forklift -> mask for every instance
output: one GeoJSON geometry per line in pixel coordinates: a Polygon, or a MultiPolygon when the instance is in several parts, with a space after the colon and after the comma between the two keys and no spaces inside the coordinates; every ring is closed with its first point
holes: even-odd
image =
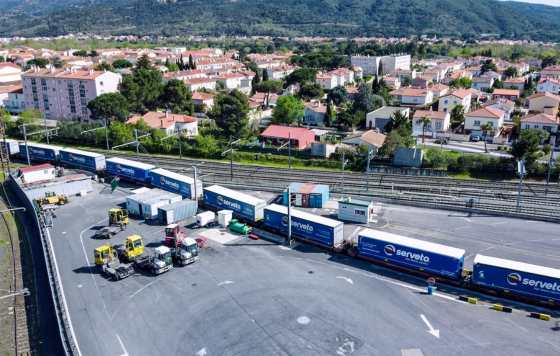
{"type": "Polygon", "coordinates": [[[128,262],[133,262],[144,253],[144,244],[142,236],[138,235],[132,235],[127,237],[123,244],[114,246],[116,248],[118,256],[122,260],[128,262]]]}
{"type": "Polygon", "coordinates": [[[118,208],[111,208],[108,213],[109,217],[109,226],[119,226],[122,230],[126,229],[127,225],[129,224],[129,220],[128,213],[126,209],[118,208]]]}
{"type": "Polygon", "coordinates": [[[114,248],[109,244],[105,244],[95,248],[94,253],[95,265],[100,269],[102,273],[108,276],[115,281],[123,279],[129,276],[134,273],[133,264],[121,263],[114,248]]]}

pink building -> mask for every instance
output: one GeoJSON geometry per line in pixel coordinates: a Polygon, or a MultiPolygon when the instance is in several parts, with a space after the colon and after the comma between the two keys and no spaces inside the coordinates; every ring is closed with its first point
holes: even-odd
{"type": "Polygon", "coordinates": [[[261,137],[261,141],[270,142],[274,145],[281,145],[290,140],[293,148],[298,149],[304,149],[311,145],[315,140],[315,134],[310,130],[305,128],[274,125],[269,125],[260,136],[261,137]]]}
{"type": "Polygon", "coordinates": [[[87,104],[101,94],[117,92],[121,77],[118,73],[89,70],[42,69],[29,71],[22,74],[23,90],[26,108],[36,109],[42,112],[47,119],[66,120],[89,120],[90,114],[87,104]]]}

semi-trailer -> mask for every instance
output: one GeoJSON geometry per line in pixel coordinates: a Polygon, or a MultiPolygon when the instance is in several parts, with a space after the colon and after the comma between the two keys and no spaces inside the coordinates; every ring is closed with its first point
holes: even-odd
{"type": "Polygon", "coordinates": [[[462,275],[465,254],[465,250],[457,248],[439,244],[372,229],[362,229],[357,236],[357,242],[353,242],[354,254],[367,259],[383,262],[403,268],[419,271],[438,277],[442,277],[454,279],[460,279],[462,275]]]}
{"type": "Polygon", "coordinates": [[[194,178],[183,175],[161,168],[156,168],[150,172],[151,184],[157,187],[177,194],[181,194],[184,198],[192,199],[198,198],[202,195],[203,186],[201,181],[197,179],[196,186],[194,178]]]}
{"type": "Polygon", "coordinates": [[[266,201],[244,193],[240,192],[216,185],[213,185],[204,189],[204,203],[208,206],[217,210],[232,210],[235,217],[240,218],[240,219],[252,222],[257,222],[263,219],[263,211],[266,205],[266,201]]]}
{"type": "Polygon", "coordinates": [[[59,152],[61,149],[61,147],[56,146],[37,143],[33,143],[27,142],[27,150],[25,142],[19,142],[19,156],[26,160],[29,153],[29,159],[32,161],[49,161],[54,162],[58,161],[59,156],[59,152]]]}
{"type": "Polygon", "coordinates": [[[0,139],[0,146],[5,153],[10,156],[15,155],[19,153],[19,143],[17,140],[7,139],[0,139]]]}
{"type": "MultiPolygon", "coordinates": [[[[344,242],[343,229],[344,224],[339,221],[291,208],[290,210],[291,220],[291,231],[293,237],[308,241],[330,249],[337,249],[342,247],[344,242]]],[[[286,206],[276,204],[272,204],[264,207],[264,218],[263,223],[267,228],[278,232],[284,235],[288,233],[288,212],[286,206]]]]}
{"type": "Polygon", "coordinates": [[[150,183],[150,171],[156,168],[154,165],[144,163],[126,159],[118,157],[114,157],[106,159],[106,172],[108,175],[126,179],[142,183],[150,183]]]}
{"type": "Polygon", "coordinates": [[[91,152],[69,148],[63,148],[59,150],[60,162],[69,166],[82,169],[93,172],[99,172],[105,170],[106,166],[106,162],[105,157],[103,154],[91,152]]]}
{"type": "Polygon", "coordinates": [[[472,281],[475,285],[482,286],[510,294],[518,295],[531,300],[535,299],[547,302],[560,303],[560,269],[552,268],[520,262],[477,254],[474,260],[473,266],[472,281]]]}

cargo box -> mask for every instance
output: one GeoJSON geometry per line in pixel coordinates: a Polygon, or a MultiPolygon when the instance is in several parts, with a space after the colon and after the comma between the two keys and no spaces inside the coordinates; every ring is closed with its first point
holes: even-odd
{"type": "Polygon", "coordinates": [[[106,171],[108,175],[113,176],[117,176],[125,179],[139,182],[144,183],[150,183],[150,177],[149,172],[157,167],[153,165],[144,163],[131,160],[125,159],[118,157],[114,157],[106,159],[106,171]]]}
{"type": "MultiPolygon", "coordinates": [[[[292,208],[291,213],[292,236],[313,242],[325,247],[332,248],[340,246],[343,242],[343,223],[339,221],[313,214],[305,212],[292,208]]],[[[287,206],[272,204],[264,208],[264,225],[271,229],[287,235],[288,231],[288,223],[287,206]]]]}
{"type": "Polygon", "coordinates": [[[560,302],[560,269],[552,268],[481,255],[475,255],[473,266],[472,282],[478,285],[509,292],[509,293],[533,299],[547,301],[552,300],[556,302],[560,302]]]}
{"type": "Polygon", "coordinates": [[[464,260],[465,250],[425,241],[406,237],[382,231],[370,229],[365,229],[359,232],[357,248],[358,255],[363,257],[382,261],[405,268],[416,270],[439,276],[455,279],[459,279],[462,274],[464,260]]]}
{"type": "MultiPolygon", "coordinates": [[[[327,203],[329,199],[329,186],[310,183],[290,183],[290,191],[292,195],[292,206],[308,208],[323,208],[327,203]]],[[[287,191],[284,191],[283,196],[283,204],[288,205],[288,195],[287,191]]]]}
{"type": "Polygon", "coordinates": [[[158,219],[162,225],[167,225],[178,222],[185,219],[196,216],[198,205],[197,201],[193,200],[188,200],[186,199],[164,206],[158,208],[158,219]]]}
{"type": "MultiPolygon", "coordinates": [[[[183,175],[161,168],[158,168],[151,171],[150,170],[151,184],[159,188],[175,193],[180,194],[184,197],[190,199],[194,199],[195,191],[194,178],[183,175]]],[[[203,187],[201,181],[197,179],[196,192],[197,198],[202,196],[203,187]]]]}
{"type": "Polygon", "coordinates": [[[5,153],[10,156],[15,155],[19,153],[19,142],[15,140],[9,139],[5,139],[7,140],[0,139],[0,146],[5,153]]]}
{"type": "Polygon", "coordinates": [[[26,148],[25,142],[20,142],[19,147],[19,154],[23,159],[27,159],[27,153],[29,153],[29,157],[31,161],[47,161],[56,162],[59,157],[59,152],[61,148],[56,146],[27,142],[27,151],[26,148]]]}
{"type": "Polygon", "coordinates": [[[96,172],[105,170],[106,166],[105,156],[102,154],[68,148],[64,148],[60,150],[60,162],[70,166],[86,170],[93,172],[96,172]]]}
{"type": "Polygon", "coordinates": [[[204,188],[204,200],[205,204],[218,210],[232,210],[235,216],[254,222],[262,220],[263,216],[263,210],[266,205],[266,201],[247,194],[236,191],[216,185],[204,188]]]}

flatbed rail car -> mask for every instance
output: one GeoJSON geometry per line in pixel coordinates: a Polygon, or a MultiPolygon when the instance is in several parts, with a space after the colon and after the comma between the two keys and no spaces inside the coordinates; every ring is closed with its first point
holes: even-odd
{"type": "MultiPolygon", "coordinates": [[[[309,213],[292,208],[290,209],[291,217],[291,229],[293,237],[330,249],[337,251],[341,251],[344,244],[344,238],[343,233],[344,224],[340,221],[309,213]]],[[[286,235],[288,230],[288,220],[287,207],[276,204],[272,204],[264,207],[264,219],[262,224],[266,229],[286,235]]]]}
{"type": "Polygon", "coordinates": [[[235,217],[242,221],[253,223],[255,223],[263,219],[264,213],[264,209],[266,205],[266,201],[248,194],[233,190],[217,185],[213,185],[204,189],[203,197],[205,206],[215,210],[232,210],[235,217]]]}

